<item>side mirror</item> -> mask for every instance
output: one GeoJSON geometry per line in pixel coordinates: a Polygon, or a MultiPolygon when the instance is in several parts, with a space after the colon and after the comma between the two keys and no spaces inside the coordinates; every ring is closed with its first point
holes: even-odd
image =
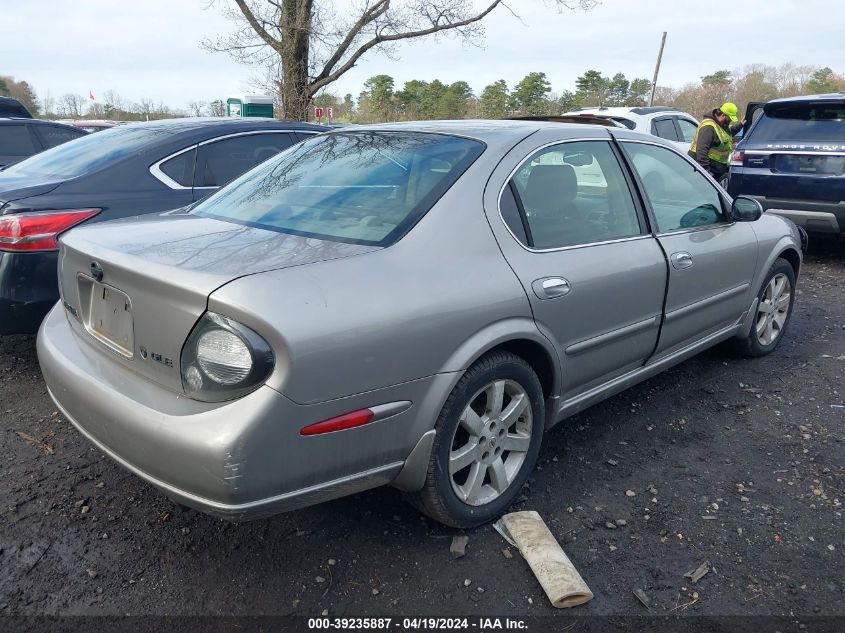
{"type": "Polygon", "coordinates": [[[752,222],[757,220],[763,215],[763,207],[757,200],[743,196],[739,196],[733,200],[731,209],[732,217],[735,221],[744,222],[752,222]]]}

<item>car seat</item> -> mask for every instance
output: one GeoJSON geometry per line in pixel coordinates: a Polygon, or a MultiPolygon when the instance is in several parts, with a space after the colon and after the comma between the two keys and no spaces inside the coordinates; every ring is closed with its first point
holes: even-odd
{"type": "Polygon", "coordinates": [[[575,202],[578,192],[578,185],[575,171],[571,165],[562,164],[558,165],[535,165],[531,170],[522,197],[522,201],[529,216],[529,222],[535,247],[546,248],[572,244],[575,237],[580,231],[582,218],[575,202]]]}

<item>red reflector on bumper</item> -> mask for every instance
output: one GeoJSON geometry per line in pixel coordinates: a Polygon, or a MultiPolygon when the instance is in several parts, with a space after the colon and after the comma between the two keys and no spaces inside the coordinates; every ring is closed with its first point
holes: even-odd
{"type": "Polygon", "coordinates": [[[370,422],[374,418],[374,414],[369,408],[351,412],[306,426],[300,430],[300,435],[307,436],[327,433],[361,426],[370,422]]]}

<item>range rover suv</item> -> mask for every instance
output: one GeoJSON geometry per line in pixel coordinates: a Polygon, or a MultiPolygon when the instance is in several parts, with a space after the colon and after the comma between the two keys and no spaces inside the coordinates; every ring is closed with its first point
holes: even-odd
{"type": "Polygon", "coordinates": [[[762,106],[762,112],[747,132],[732,154],[727,190],[734,197],[741,195],[757,199],[766,211],[787,217],[811,233],[845,234],[845,92],[832,94],[805,96],[771,101],[762,106]]]}

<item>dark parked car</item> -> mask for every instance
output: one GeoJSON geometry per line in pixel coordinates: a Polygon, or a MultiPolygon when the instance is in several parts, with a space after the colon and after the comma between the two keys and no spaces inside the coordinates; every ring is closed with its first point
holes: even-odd
{"type": "Polygon", "coordinates": [[[57,282],[58,235],[78,224],[175,209],[195,202],[242,173],[305,138],[325,130],[322,126],[265,119],[231,118],[200,119],[194,118],[127,124],[92,135],[70,128],[87,137],[42,153],[0,172],[0,334],[35,332],[44,315],[59,298],[57,282]]]}
{"type": "Polygon", "coordinates": [[[19,162],[33,155],[88,134],[85,130],[61,123],[29,118],[0,118],[0,169],[19,162]]]}
{"type": "Polygon", "coordinates": [[[845,234],[845,92],[775,100],[762,105],[762,112],[747,131],[731,157],[730,174],[727,187],[732,196],[743,195],[757,199],[767,211],[790,218],[809,232],[845,234]]]}
{"type": "Polygon", "coordinates": [[[9,97],[0,96],[0,117],[9,117],[32,118],[31,113],[16,99],[9,97]]]}

